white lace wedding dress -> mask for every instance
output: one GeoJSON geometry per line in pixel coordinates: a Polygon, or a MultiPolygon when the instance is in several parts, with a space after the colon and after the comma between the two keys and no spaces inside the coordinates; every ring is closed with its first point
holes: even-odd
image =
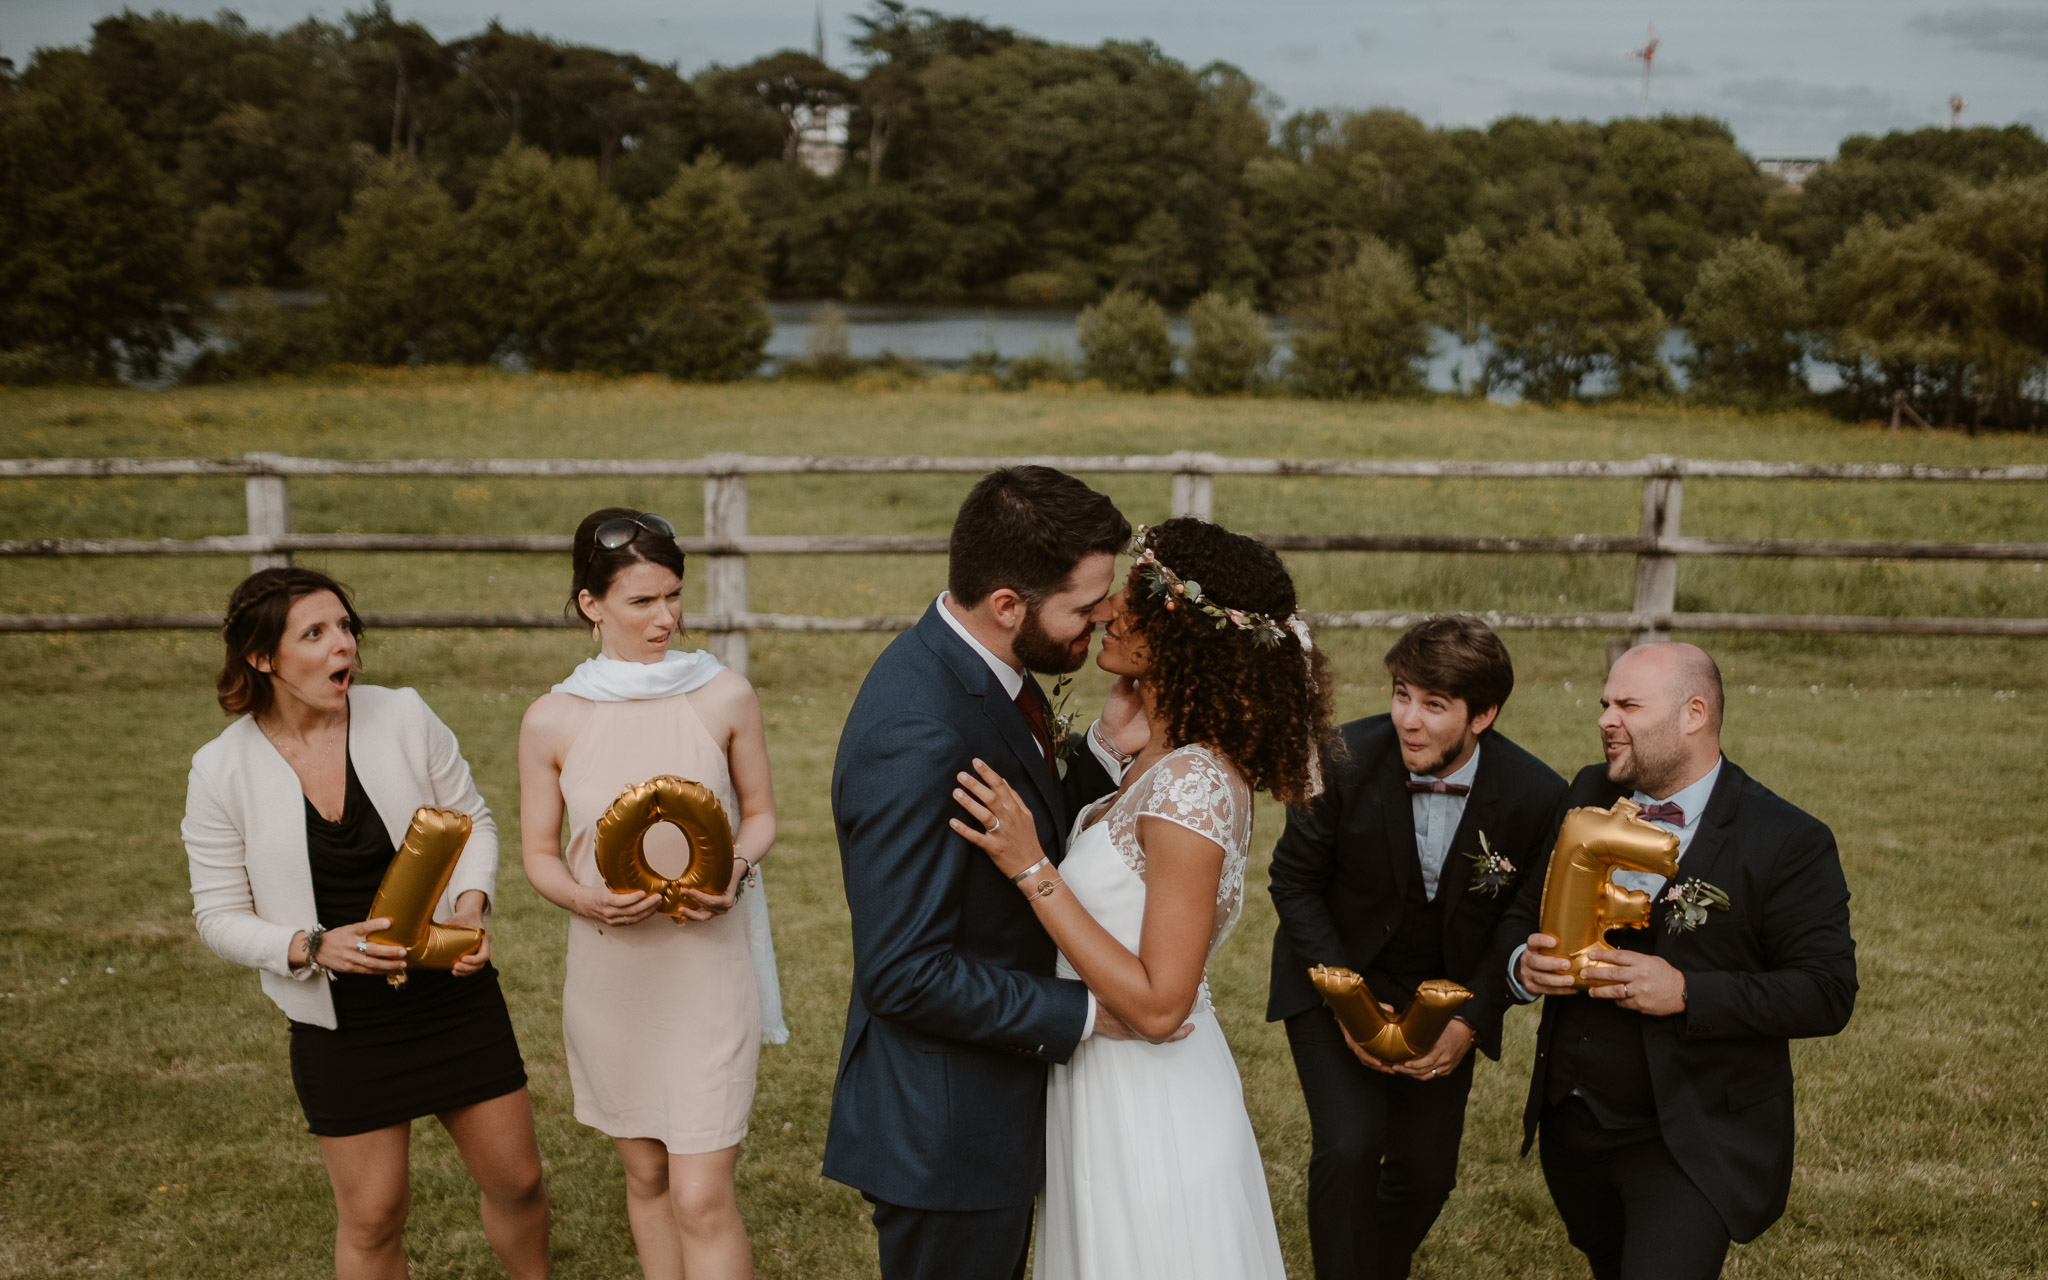
{"type": "MultiPolygon", "coordinates": [[[[1233,1057],[1217,1022],[1205,980],[1190,1016],[1195,1031],[1183,1041],[1164,1045],[1090,1037],[1066,1064],[1053,1067],[1048,1098],[1047,1181],[1037,1227],[1034,1276],[1046,1280],[1285,1280],[1265,1176],[1233,1057]]],[[[1138,817],[1152,815],[1213,839],[1225,852],[1209,949],[1212,955],[1240,913],[1252,817],[1250,789],[1224,760],[1207,748],[1192,744],[1165,755],[1119,797],[1106,798],[1081,813],[1060,872],[1068,888],[1102,926],[1135,954],[1138,950],[1146,900],[1145,855],[1137,839],[1138,817]],[[1105,803],[1112,807],[1102,821],[1086,825],[1105,803]]],[[[1077,976],[1062,956],[1059,975],[1077,976]]]]}

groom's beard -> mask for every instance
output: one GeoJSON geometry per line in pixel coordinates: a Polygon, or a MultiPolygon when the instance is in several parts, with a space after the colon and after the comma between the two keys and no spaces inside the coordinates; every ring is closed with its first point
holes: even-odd
{"type": "Polygon", "coordinates": [[[1085,663],[1093,627],[1089,626],[1077,639],[1079,643],[1058,641],[1045,630],[1040,621],[1037,606],[1029,607],[1013,645],[1013,653],[1028,671],[1052,675],[1064,675],[1077,670],[1085,663]]]}

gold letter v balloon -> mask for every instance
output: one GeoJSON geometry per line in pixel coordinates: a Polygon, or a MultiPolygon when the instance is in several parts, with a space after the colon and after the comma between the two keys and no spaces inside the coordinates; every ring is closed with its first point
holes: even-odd
{"type": "MultiPolygon", "coordinates": [[[[445,890],[473,825],[466,813],[423,806],[416,811],[403,842],[388,867],[372,904],[370,918],[389,918],[392,927],[369,936],[371,942],[405,947],[408,966],[446,970],[482,945],[484,929],[432,923],[431,914],[445,890]]],[[[387,977],[391,986],[403,985],[407,976],[402,970],[387,977]]]]}
{"type": "Polygon", "coordinates": [[[1398,1017],[1388,1018],[1359,974],[1351,970],[1319,965],[1310,970],[1311,979],[1353,1041],[1385,1063],[1399,1063],[1424,1055],[1432,1048],[1457,1011],[1473,993],[1456,983],[1442,979],[1429,979],[1418,986],[1413,998],[1398,1017]]]}
{"type": "Polygon", "coordinates": [[[1678,837],[1635,816],[1641,809],[1627,797],[1617,799],[1611,809],[1588,807],[1571,809],[1564,818],[1545,876],[1539,928],[1558,942],[1540,954],[1569,959],[1577,988],[1611,985],[1608,980],[1585,978],[1586,952],[1605,945],[1605,932],[1615,927],[1642,928],[1648,926],[1653,906],[1649,894],[1616,886],[1609,877],[1618,869],[1672,876],[1678,869],[1678,837]]]}
{"type": "Polygon", "coordinates": [[[644,892],[661,898],[660,912],[680,919],[683,907],[697,905],[682,892],[688,888],[714,895],[723,894],[732,879],[734,856],[730,823],[717,797],[703,784],[673,776],[661,776],[625,789],[596,824],[595,862],[606,885],[618,893],[644,892]],[[662,877],[646,862],[644,838],[658,821],[678,826],[687,839],[692,858],[682,874],[673,878],[662,877]]]}

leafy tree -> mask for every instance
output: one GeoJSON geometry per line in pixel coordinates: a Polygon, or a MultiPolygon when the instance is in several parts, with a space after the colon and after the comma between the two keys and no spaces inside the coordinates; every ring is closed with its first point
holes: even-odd
{"type": "Polygon", "coordinates": [[[852,16],[859,32],[850,43],[867,64],[857,92],[859,108],[853,123],[853,136],[864,137],[869,186],[880,181],[886,157],[899,136],[912,134],[926,122],[925,75],[942,60],[982,58],[1019,42],[1018,34],[1007,28],[989,26],[971,18],[949,16],[927,8],[912,8],[895,0],[876,0],[869,13],[852,16]]]}
{"type": "Polygon", "coordinates": [[[198,297],[189,264],[181,211],[122,118],[101,96],[82,57],[74,51],[44,51],[18,82],[0,78],[0,249],[0,350],[16,353],[15,376],[38,368],[56,371],[87,365],[100,377],[115,377],[124,361],[143,371],[153,370],[179,334],[189,332],[198,297]]]}
{"type": "Polygon", "coordinates": [[[749,376],[759,365],[773,326],[762,304],[763,284],[760,246],[737,193],[738,181],[712,153],[683,168],[667,191],[646,209],[646,295],[651,311],[644,338],[646,354],[654,369],[688,380],[729,381],[749,376]]]}
{"type": "Polygon", "coordinates": [[[218,345],[203,352],[181,375],[181,380],[194,385],[279,375],[301,375],[311,373],[330,363],[336,355],[329,313],[321,306],[282,306],[269,289],[250,287],[233,290],[219,317],[218,345]]]}
{"type": "Polygon", "coordinates": [[[342,236],[312,256],[312,277],[326,298],[338,355],[346,361],[386,365],[458,359],[484,360],[490,353],[471,318],[462,313],[462,256],[466,248],[453,200],[405,153],[373,162],[368,178],[340,219],[342,236]]]}
{"type": "Polygon", "coordinates": [[[1249,302],[1212,291],[1199,297],[1187,312],[1192,335],[1187,357],[1187,380],[1191,389],[1202,395],[1220,395],[1253,390],[1263,381],[1275,347],[1265,320],[1249,302]]]}
{"type": "Polygon", "coordinates": [[[1804,274],[1790,254],[1753,236],[1730,243],[1704,265],[1685,303],[1684,326],[1693,351],[1685,361],[1694,397],[1711,402],[1753,405],[1781,404],[1805,392],[1803,369],[1806,333],[1812,325],[1812,309],[1804,274]]]}
{"type": "Polygon", "coordinates": [[[1162,389],[1172,382],[1175,353],[1165,312],[1156,302],[1133,290],[1120,288],[1081,312],[1077,321],[1077,343],[1082,353],[1082,375],[1099,380],[1111,389],[1149,392],[1162,389]]]}
{"type": "Polygon", "coordinates": [[[1330,269],[1303,286],[1288,316],[1292,322],[1290,380],[1301,394],[1332,399],[1382,397],[1416,393],[1424,384],[1416,365],[1429,354],[1428,313],[1408,259],[1383,241],[1368,237],[1349,263],[1330,269]]]}
{"type": "Polygon", "coordinates": [[[1498,262],[1477,228],[1468,227],[1446,241],[1443,253],[1429,271],[1426,288],[1433,321],[1457,335],[1467,346],[1477,345],[1482,333],[1484,316],[1498,271],[1498,262]]]}
{"type": "Polygon", "coordinates": [[[1590,211],[1561,209],[1548,220],[1539,221],[1500,254],[1500,276],[1484,319],[1495,343],[1486,363],[1489,385],[1514,385],[1527,398],[1550,404],[1576,395],[1589,374],[1609,372],[1624,396],[1658,389],[1667,377],[1656,356],[1666,319],[1644,289],[1640,273],[1606,219],[1590,211]]]}
{"type": "Polygon", "coordinates": [[[635,346],[641,313],[637,266],[644,254],[643,241],[623,203],[600,183],[594,162],[574,159],[553,160],[535,148],[516,146],[507,149],[488,171],[474,204],[462,217],[467,309],[476,317],[489,350],[510,352],[535,369],[619,372],[639,367],[635,346]]]}

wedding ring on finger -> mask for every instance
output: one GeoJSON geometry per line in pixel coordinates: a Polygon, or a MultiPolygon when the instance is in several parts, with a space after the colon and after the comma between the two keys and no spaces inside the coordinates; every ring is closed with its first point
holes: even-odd
{"type": "Polygon", "coordinates": [[[367,955],[369,952],[369,945],[366,938],[359,939],[355,945],[355,949],[361,954],[367,955]]]}
{"type": "Polygon", "coordinates": [[[1002,826],[1002,820],[999,818],[993,818],[986,827],[987,834],[993,835],[998,833],[1002,826]]]}

